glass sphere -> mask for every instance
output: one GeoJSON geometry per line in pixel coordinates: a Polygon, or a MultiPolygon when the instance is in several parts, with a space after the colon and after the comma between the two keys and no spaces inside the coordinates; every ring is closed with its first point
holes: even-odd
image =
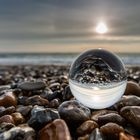
{"type": "Polygon", "coordinates": [[[101,49],[93,49],[85,52],[78,56],[71,66],[69,73],[69,83],[72,93],[75,97],[78,100],[84,105],[90,108],[97,109],[107,108],[115,103],[120,99],[124,92],[126,87],[127,81],[127,73],[125,69],[124,65],[118,56],[108,51],[101,49]]]}

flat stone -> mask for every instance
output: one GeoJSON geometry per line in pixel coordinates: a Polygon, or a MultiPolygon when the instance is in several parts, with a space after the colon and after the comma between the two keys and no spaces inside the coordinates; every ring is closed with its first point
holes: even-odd
{"type": "Polygon", "coordinates": [[[98,123],[98,118],[103,115],[111,113],[117,113],[117,111],[108,110],[104,109],[96,111],[94,111],[92,112],[91,116],[91,120],[92,120],[98,123]]]}
{"type": "Polygon", "coordinates": [[[31,91],[38,90],[45,89],[46,85],[43,81],[27,82],[29,81],[25,82],[24,82],[18,85],[18,89],[19,88],[26,91],[31,91]]]}
{"type": "Polygon", "coordinates": [[[111,113],[107,114],[104,115],[100,116],[99,115],[98,122],[101,126],[102,125],[106,124],[107,123],[111,122],[115,123],[119,125],[123,125],[121,126],[125,125],[125,119],[118,114],[114,113],[111,113]]]}
{"type": "Polygon", "coordinates": [[[37,105],[44,106],[49,104],[48,100],[43,98],[42,97],[38,95],[33,95],[35,96],[32,96],[26,99],[24,103],[24,105],[37,105]]]}

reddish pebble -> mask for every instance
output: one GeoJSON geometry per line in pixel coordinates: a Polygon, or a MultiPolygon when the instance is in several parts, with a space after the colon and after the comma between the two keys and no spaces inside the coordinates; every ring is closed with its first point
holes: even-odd
{"type": "Polygon", "coordinates": [[[44,127],[44,128],[40,130],[39,135],[39,140],[47,140],[45,139],[50,140],[71,140],[70,133],[68,128],[66,124],[63,120],[59,119],[54,120],[52,123],[50,123],[44,127]]]}
{"type": "Polygon", "coordinates": [[[12,106],[16,106],[17,104],[17,100],[15,96],[12,91],[4,91],[2,95],[0,97],[0,106],[4,106],[7,107],[12,106]]]}
{"type": "Polygon", "coordinates": [[[15,124],[14,123],[14,121],[12,116],[10,115],[5,115],[1,117],[0,118],[0,124],[4,122],[9,123],[15,124]]]}
{"type": "Polygon", "coordinates": [[[80,136],[82,136],[86,134],[90,134],[93,130],[94,129],[98,127],[98,124],[95,122],[91,120],[87,120],[89,121],[86,121],[80,125],[77,129],[77,134],[80,136]]]}

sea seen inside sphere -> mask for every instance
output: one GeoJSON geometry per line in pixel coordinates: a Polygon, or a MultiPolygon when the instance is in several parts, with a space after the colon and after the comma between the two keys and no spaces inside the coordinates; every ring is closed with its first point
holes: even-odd
{"type": "Polygon", "coordinates": [[[93,49],[85,52],[78,56],[71,66],[69,73],[69,82],[70,88],[73,94],[77,100],[78,100],[84,105],[90,108],[96,109],[100,109],[109,107],[115,103],[120,99],[124,92],[126,87],[127,81],[127,73],[126,71],[123,63],[119,57],[113,53],[106,50],[100,49],[93,49]]]}

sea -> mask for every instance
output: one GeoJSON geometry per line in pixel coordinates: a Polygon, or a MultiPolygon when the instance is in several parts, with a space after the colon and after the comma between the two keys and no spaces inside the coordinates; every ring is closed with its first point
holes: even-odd
{"type": "MultiPolygon", "coordinates": [[[[72,63],[76,58],[79,54],[80,53],[15,53],[9,54],[5,53],[7,54],[0,54],[0,65],[45,65],[49,64],[60,65],[68,65],[72,64],[72,63]]],[[[125,65],[135,65],[140,66],[140,53],[132,54],[134,53],[120,53],[122,54],[117,54],[121,59],[125,65]]]]}

